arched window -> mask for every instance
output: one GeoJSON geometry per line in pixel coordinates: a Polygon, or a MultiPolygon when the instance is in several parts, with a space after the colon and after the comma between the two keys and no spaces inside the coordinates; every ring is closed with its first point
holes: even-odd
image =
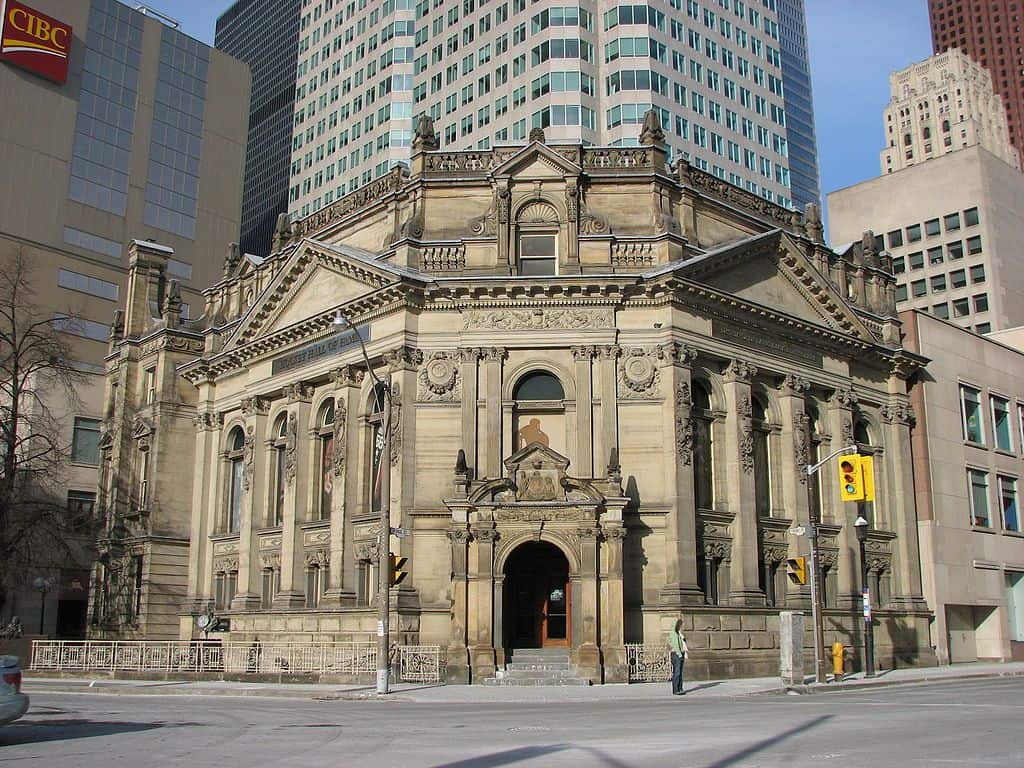
{"type": "Polygon", "coordinates": [[[752,396],[752,423],[755,505],[757,517],[769,517],[771,513],[771,481],[769,451],[769,427],[766,408],[762,400],[756,396],[752,396]]]}
{"type": "Polygon", "coordinates": [[[369,421],[372,436],[370,470],[369,477],[371,507],[372,511],[380,511],[381,507],[384,474],[390,466],[390,457],[384,457],[386,439],[385,430],[386,386],[382,383],[377,383],[374,388],[369,421]]]}
{"type": "Polygon", "coordinates": [[[270,525],[277,526],[282,525],[284,518],[284,510],[286,479],[287,413],[282,413],[275,423],[273,433],[273,455],[274,477],[273,490],[274,494],[271,507],[270,525]]]}
{"type": "Polygon", "coordinates": [[[709,391],[703,383],[694,381],[692,385],[692,404],[691,417],[693,430],[694,480],[695,505],[698,510],[711,510],[714,506],[714,489],[712,427],[713,419],[709,391]]]}
{"type": "Polygon", "coordinates": [[[513,398],[515,402],[513,415],[514,447],[517,451],[532,443],[538,443],[564,453],[565,441],[564,389],[556,376],[546,371],[533,371],[523,376],[517,383],[513,391],[513,398]]]}
{"type": "Polygon", "coordinates": [[[558,231],[559,219],[558,212],[550,205],[541,201],[535,201],[525,206],[518,214],[518,248],[517,271],[520,276],[556,275],[558,271],[558,231]]]}
{"type": "Polygon", "coordinates": [[[236,426],[230,433],[226,455],[228,463],[228,480],[226,513],[224,519],[226,530],[230,532],[236,532],[240,530],[244,489],[243,481],[244,465],[244,434],[241,426],[236,426]]]}
{"type": "Polygon", "coordinates": [[[317,423],[318,427],[317,442],[318,479],[316,509],[316,519],[325,520],[330,518],[333,498],[333,463],[335,447],[335,414],[334,401],[330,400],[322,406],[317,423]]]}

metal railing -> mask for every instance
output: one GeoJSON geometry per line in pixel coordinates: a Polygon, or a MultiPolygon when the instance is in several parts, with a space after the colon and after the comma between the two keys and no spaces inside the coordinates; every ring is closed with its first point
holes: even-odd
{"type": "MultiPolygon", "coordinates": [[[[288,643],[266,642],[242,643],[198,641],[67,641],[33,640],[30,670],[67,671],[194,673],[204,672],[219,673],[331,674],[373,677],[376,672],[377,647],[375,642],[325,643],[288,643]]],[[[395,649],[397,678],[402,681],[439,682],[443,679],[444,655],[441,646],[399,646],[395,649]]]]}
{"type": "Polygon", "coordinates": [[[669,651],[666,647],[659,645],[626,644],[629,675],[629,682],[658,682],[671,680],[671,665],[669,651]]]}

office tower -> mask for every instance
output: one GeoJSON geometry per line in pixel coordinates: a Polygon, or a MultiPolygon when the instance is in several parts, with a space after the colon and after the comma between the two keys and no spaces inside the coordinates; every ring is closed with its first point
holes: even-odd
{"type": "Polygon", "coordinates": [[[548,142],[593,145],[634,145],[642,117],[653,106],[660,117],[671,155],[782,206],[792,203],[779,16],[775,0],[679,0],[607,7],[586,1],[574,6],[519,0],[480,3],[476,0],[385,0],[380,6],[365,0],[317,0],[303,5],[300,23],[289,210],[292,219],[307,216],[409,159],[413,118],[423,113],[433,117],[443,149],[479,149],[526,140],[532,128],[544,129],[548,142]]]}
{"type": "Polygon", "coordinates": [[[248,64],[252,75],[252,87],[242,203],[240,244],[242,252],[263,256],[267,254],[277,216],[287,211],[293,114],[295,97],[298,36],[301,0],[239,0],[217,19],[215,43],[216,48],[248,64]]]}
{"type": "Polygon", "coordinates": [[[1002,97],[1006,111],[1010,140],[1019,151],[1024,150],[1024,59],[1021,54],[1023,41],[1021,29],[1021,21],[1024,5],[1018,0],[929,0],[929,13],[932,33],[933,49],[937,54],[955,47],[967,53],[991,72],[994,88],[1002,97]]]}
{"type": "MultiPolygon", "coordinates": [[[[0,160],[4,181],[0,188],[0,258],[20,252],[34,265],[36,298],[64,332],[71,333],[77,362],[86,377],[66,418],[66,444],[73,446],[65,478],[69,505],[87,511],[95,501],[102,423],[102,378],[114,311],[126,288],[129,249],[135,239],[163,254],[166,276],[179,282],[184,317],[203,314],[202,290],[220,277],[226,244],[237,239],[249,80],[245,65],[179,32],[170,22],[110,0],[69,3],[64,0],[32,0],[6,6],[20,26],[38,30],[41,26],[21,23],[22,14],[45,14],[48,28],[67,31],[49,35],[55,51],[42,55],[48,65],[0,54],[0,160]]],[[[62,587],[49,592],[45,632],[81,636],[85,594],[79,567],[64,563],[58,567],[62,587]]],[[[40,609],[39,596],[30,590],[4,605],[4,614],[17,613],[29,626],[40,609]]]]}
{"type": "Polygon", "coordinates": [[[989,72],[961,51],[955,49],[939,54],[890,74],[891,100],[884,113],[887,147],[880,153],[881,173],[889,173],[977,144],[1006,163],[1019,168],[1019,154],[1010,141],[1002,98],[995,92],[989,72]]]}
{"type": "Polygon", "coordinates": [[[788,138],[790,176],[793,202],[800,210],[808,203],[820,204],[820,188],[807,34],[803,0],[777,0],[784,93],[784,105],[788,138]]]}

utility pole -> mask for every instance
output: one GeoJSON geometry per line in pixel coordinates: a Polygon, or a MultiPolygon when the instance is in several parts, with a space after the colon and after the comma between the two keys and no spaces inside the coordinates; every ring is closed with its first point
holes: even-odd
{"type": "Polygon", "coordinates": [[[389,620],[390,608],[390,511],[391,423],[392,398],[390,381],[382,382],[374,372],[362,337],[358,330],[347,317],[338,309],[332,322],[337,327],[347,326],[358,341],[373,388],[375,405],[379,396],[384,400],[381,405],[382,423],[379,435],[380,445],[376,438],[370,452],[380,452],[376,470],[378,475],[373,481],[380,484],[380,499],[378,545],[378,595],[377,599],[378,615],[377,638],[376,693],[388,695],[390,675],[389,620]]]}
{"type": "Polygon", "coordinates": [[[820,519],[820,513],[815,513],[814,490],[811,479],[825,464],[841,454],[857,451],[857,447],[853,445],[840,448],[815,464],[804,467],[808,497],[810,522],[809,531],[811,550],[811,588],[812,610],[814,622],[814,641],[816,680],[819,684],[827,682],[824,648],[824,634],[822,597],[823,585],[819,563],[819,551],[818,542],[820,519]]]}

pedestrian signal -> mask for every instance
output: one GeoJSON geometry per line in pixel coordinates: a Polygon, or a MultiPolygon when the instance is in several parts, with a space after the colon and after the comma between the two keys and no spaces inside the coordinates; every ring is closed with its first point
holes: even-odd
{"type": "Polygon", "coordinates": [[[798,585],[805,585],[807,581],[806,558],[801,556],[787,559],[787,576],[792,583],[798,585]]]}
{"type": "Polygon", "coordinates": [[[862,457],[856,454],[851,454],[838,457],[839,478],[841,497],[842,501],[861,501],[865,499],[864,478],[862,464],[862,457]]]}
{"type": "Polygon", "coordinates": [[[408,575],[403,569],[407,562],[408,558],[398,556],[389,552],[389,586],[396,586],[403,582],[408,575]]]}

